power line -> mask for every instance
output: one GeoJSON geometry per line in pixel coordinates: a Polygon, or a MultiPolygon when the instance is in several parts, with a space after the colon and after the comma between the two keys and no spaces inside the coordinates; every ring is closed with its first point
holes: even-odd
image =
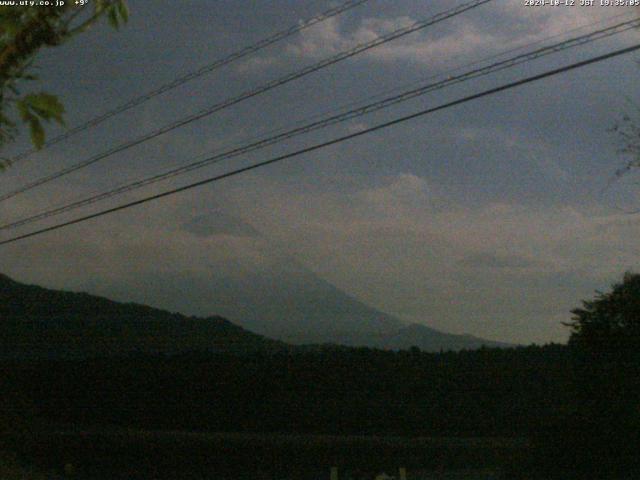
{"type": "Polygon", "coordinates": [[[293,137],[353,119],[446,87],[493,73],[525,63],[547,55],[609,37],[640,26],[640,18],[624,22],[512,57],[483,67],[468,71],[458,76],[451,76],[438,82],[428,84],[339,114],[256,141],[174,169],[142,179],[90,197],[38,213],[22,219],[0,226],[0,230],[15,228],[86,206],[179,175],[228,159],[267,147],[293,137]]]}
{"type": "Polygon", "coordinates": [[[427,19],[416,22],[409,26],[394,31],[368,42],[361,44],[292,73],[214,105],[132,140],[119,145],[83,161],[27,184],[24,186],[0,196],[0,202],[4,201],[39,186],[86,167],[106,158],[193,122],[201,119],[219,111],[283,85],[368,50],[440,22],[487,3],[492,0],[473,0],[449,10],[437,14],[427,19]]]}
{"type": "Polygon", "coordinates": [[[363,4],[370,0],[349,0],[314,17],[302,21],[297,24],[263,39],[252,45],[247,46],[198,69],[176,78],[172,81],[146,93],[134,98],[79,125],[47,141],[40,150],[32,149],[25,151],[8,160],[9,165],[15,163],[33,154],[63,141],[79,133],[99,125],[108,119],[142,104],[153,98],[222,67],[255,53],[277,42],[287,38],[301,31],[363,4]]]}
{"type": "Polygon", "coordinates": [[[635,51],[640,50],[640,43],[636,45],[621,49],[532,76],[471,95],[438,106],[426,109],[382,123],[364,130],[339,137],[257,163],[164,192],[150,196],[68,221],[1,241],[0,245],[4,245],[76,224],[172,195],[272,164],[308,153],[405,122],[420,117],[474,100],[569,71],[635,51]]]}

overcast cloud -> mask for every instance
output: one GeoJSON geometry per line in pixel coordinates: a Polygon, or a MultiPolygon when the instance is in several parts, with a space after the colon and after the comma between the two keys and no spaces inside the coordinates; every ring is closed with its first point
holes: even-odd
{"type": "MultiPolygon", "coordinates": [[[[640,207],[640,197],[631,178],[606,186],[623,161],[610,128],[637,100],[637,55],[631,55],[435,114],[337,146],[150,204],[0,248],[0,271],[21,280],[55,287],[109,294],[108,285],[119,285],[121,300],[155,301],[136,296],[137,285],[164,276],[180,276],[185,290],[216,270],[237,276],[263,271],[288,256],[363,302],[399,317],[448,331],[513,342],[565,341],[569,311],[598,289],[605,289],[627,269],[638,269],[639,216],[621,211],[640,207]]],[[[3,222],[187,162],[196,157],[272,129],[301,124],[302,119],[435,75],[488,56],[628,12],[621,8],[524,7],[520,0],[499,0],[276,90],[0,205],[0,217],[3,222]]],[[[211,2],[206,0],[172,3],[131,0],[132,22],[118,34],[101,28],[66,46],[49,51],[40,62],[45,88],[62,95],[71,126],[164,82],[329,7],[325,1],[211,2]]],[[[454,6],[456,1],[372,1],[342,17],[327,21],[242,63],[190,83],[104,125],[47,151],[0,175],[0,188],[5,191],[122,141],[378,35],[454,6]]],[[[173,180],[178,185],[352,131],[514,79],[638,42],[640,34],[632,32],[441,92],[374,115],[173,180]]],[[[204,308],[180,302],[181,291],[175,291],[170,303],[188,314],[204,308]]],[[[144,194],[163,190],[166,184],[145,189],[144,194]]]]}

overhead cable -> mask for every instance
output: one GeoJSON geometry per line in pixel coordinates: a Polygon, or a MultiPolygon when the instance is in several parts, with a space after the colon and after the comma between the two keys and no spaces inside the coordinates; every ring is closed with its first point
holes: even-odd
{"type": "Polygon", "coordinates": [[[46,142],[41,149],[31,149],[23,152],[7,160],[6,163],[13,164],[33,154],[63,141],[79,133],[94,127],[115,116],[140,105],[153,98],[222,67],[246,57],[314,25],[361,5],[370,0],[349,0],[314,17],[302,21],[288,28],[263,39],[254,44],[245,47],[204,66],[174,79],[174,80],[130,100],[56,136],[46,142]]]}
{"type": "Polygon", "coordinates": [[[250,171],[318,150],[399,124],[439,111],[471,101],[501,92],[543,79],[636,51],[640,49],[640,43],[632,46],[611,52],[519,80],[512,82],[433,107],[429,108],[385,122],[363,130],[339,137],[247,166],[163,192],[87,215],[1,241],[0,245],[5,245],[93,219],[173,195],[250,171]]]}
{"type": "Polygon", "coordinates": [[[291,138],[346,121],[401,103],[433,91],[445,88],[452,85],[487,75],[531,61],[544,56],[618,34],[640,26],[640,18],[621,23],[528,52],[479,68],[433,83],[427,84],[375,102],[292,129],[276,135],[211,156],[202,160],[185,165],[139,180],[120,186],[111,190],[58,207],[46,210],[22,219],[0,226],[0,230],[12,229],[45,219],[131,191],[228,159],[236,157],[264,148],[291,138]]]}
{"type": "Polygon", "coordinates": [[[487,3],[493,0],[474,0],[448,10],[394,31],[325,59],[236,96],[223,101],[132,140],[128,141],[87,159],[29,183],[15,190],[0,195],[0,202],[7,200],[32,189],[96,163],[104,159],[191,123],[211,115],[217,112],[278,87],[383,44],[417,31],[487,3]]]}

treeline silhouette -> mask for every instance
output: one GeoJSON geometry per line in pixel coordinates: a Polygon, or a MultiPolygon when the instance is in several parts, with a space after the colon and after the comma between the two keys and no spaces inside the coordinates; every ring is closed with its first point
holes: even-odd
{"type": "MultiPolygon", "coordinates": [[[[121,426],[139,431],[246,432],[266,434],[313,434],[421,437],[505,437],[530,439],[529,447],[516,458],[504,459],[509,478],[633,478],[640,470],[638,448],[640,438],[640,275],[629,274],[607,294],[601,293],[572,312],[570,344],[433,353],[414,348],[402,352],[332,346],[287,347],[249,336],[250,350],[237,349],[213,352],[209,349],[177,353],[132,353],[92,358],[43,359],[9,358],[0,361],[0,426],[14,434],[36,429],[33,439],[43,438],[42,432],[63,428],[98,432],[121,426]]],[[[244,333],[221,322],[215,331],[230,331],[245,343],[244,333]]]]}
{"type": "MultiPolygon", "coordinates": [[[[178,355],[132,355],[128,357],[75,360],[3,362],[1,388],[13,394],[0,400],[4,414],[18,417],[28,424],[83,431],[107,431],[114,426],[143,431],[254,432],[260,433],[358,435],[421,437],[504,437],[532,439],[531,447],[514,458],[489,448],[480,456],[471,449],[465,454],[448,454],[440,460],[446,467],[457,458],[480,465],[484,461],[513,470],[510,479],[531,471],[542,476],[525,478],[574,478],[578,472],[588,473],[595,467],[613,469],[634,464],[628,455],[604,453],[614,439],[618,449],[630,439],[622,434],[628,430],[624,424],[610,425],[610,410],[594,414],[579,381],[581,363],[570,346],[550,345],[427,354],[416,349],[397,352],[360,348],[322,347],[266,353],[236,354],[187,353],[178,355]],[[602,426],[609,428],[603,437],[602,426]]],[[[406,454],[405,450],[384,448],[370,457],[392,461],[406,454]]],[[[140,437],[141,458],[161,460],[162,454],[140,437]]],[[[132,448],[119,448],[107,456],[112,460],[132,448]]],[[[438,461],[434,455],[421,455],[426,466],[438,461]]],[[[210,447],[200,449],[202,459],[214,456],[210,447]]],[[[100,446],[85,456],[105,456],[100,446]]],[[[79,445],[65,450],[65,455],[84,447],[81,436],[79,445]]],[[[35,433],[36,445],[43,446],[42,433],[35,433]]],[[[245,456],[252,459],[253,448],[244,446],[245,456]]],[[[314,449],[307,457],[324,458],[314,449]]],[[[60,458],[58,449],[48,455],[60,458]]],[[[178,451],[191,451],[191,445],[178,451]]],[[[32,444],[24,451],[33,452],[32,444]]]]}
{"type": "Polygon", "coordinates": [[[532,446],[526,455],[508,461],[513,468],[511,479],[535,471],[543,478],[621,478],[609,475],[637,468],[638,414],[637,377],[627,377],[625,372],[612,374],[612,367],[589,364],[570,346],[551,345],[438,353],[415,350],[395,352],[359,348],[323,347],[266,353],[236,354],[191,353],[176,355],[134,355],[129,357],[76,360],[3,362],[1,374],[3,391],[12,393],[1,400],[3,415],[12,415],[35,424],[62,425],[98,431],[116,426],[143,430],[397,436],[480,437],[530,438],[532,446]]]}
{"type": "Polygon", "coordinates": [[[239,355],[200,353],[59,361],[5,362],[1,370],[3,389],[22,399],[23,415],[56,422],[106,426],[115,425],[140,428],[207,431],[352,434],[479,436],[522,436],[536,431],[543,421],[560,417],[572,402],[571,368],[568,348],[558,345],[518,348],[509,350],[491,349],[434,354],[414,350],[397,352],[375,350],[319,347],[296,351],[239,355]]]}

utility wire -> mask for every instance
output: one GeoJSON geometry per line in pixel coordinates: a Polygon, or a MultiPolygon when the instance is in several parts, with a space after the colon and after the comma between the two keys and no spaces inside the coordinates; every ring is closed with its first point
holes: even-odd
{"type": "Polygon", "coordinates": [[[226,151],[192,163],[157,174],[75,202],[41,212],[25,218],[0,226],[0,230],[15,228],[86,206],[161,181],[231,158],[239,156],[274,144],[293,137],[353,119],[446,87],[519,65],[547,55],[609,37],[640,26],[640,18],[618,24],[528,52],[479,68],[469,71],[457,76],[451,76],[441,81],[424,85],[358,108],[347,111],[249,144],[226,151]]]}
{"type": "Polygon", "coordinates": [[[119,145],[86,160],[75,164],[25,185],[13,191],[0,195],[0,202],[4,201],[39,186],[86,167],[106,158],[193,122],[248,99],[266,92],[368,50],[378,46],[422,29],[487,3],[492,0],[474,0],[437,14],[427,19],[416,22],[409,26],[394,31],[368,42],[361,44],[297,71],[231,98],[223,101],[135,139],[119,145]]]}
{"type": "Polygon", "coordinates": [[[640,43],[632,46],[601,55],[519,80],[505,84],[434,107],[426,109],[379,124],[361,131],[342,136],[295,151],[244,167],[167,191],[81,217],[4,240],[0,241],[0,245],[4,245],[66,227],[75,224],[156,200],[214,182],[308,153],[380,130],[445,109],[543,79],[632,52],[640,49],[640,43]]]}
{"type": "Polygon", "coordinates": [[[79,125],[47,141],[40,150],[34,148],[21,153],[8,160],[8,164],[13,164],[28,157],[32,154],[59,143],[79,133],[99,125],[108,119],[142,104],[153,98],[222,67],[248,56],[314,25],[361,5],[370,0],[349,0],[314,17],[302,21],[297,24],[263,39],[252,45],[247,46],[198,69],[176,78],[172,81],[146,93],[134,98],[79,125]]]}

